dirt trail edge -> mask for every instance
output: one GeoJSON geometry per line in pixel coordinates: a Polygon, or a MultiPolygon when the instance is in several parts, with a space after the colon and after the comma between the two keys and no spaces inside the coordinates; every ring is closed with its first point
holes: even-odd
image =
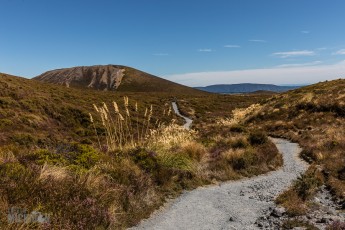
{"type": "Polygon", "coordinates": [[[228,182],[214,186],[202,187],[189,192],[186,192],[176,199],[154,214],[148,219],[144,220],[137,226],[131,229],[158,229],[162,230],[177,229],[199,229],[249,229],[247,230],[259,229],[255,223],[257,219],[265,214],[270,208],[275,207],[273,199],[280,193],[285,190],[298,175],[307,169],[307,164],[300,159],[298,155],[301,150],[298,144],[282,139],[271,138],[283,156],[284,162],[284,166],[279,170],[255,177],[241,180],[228,182]]]}

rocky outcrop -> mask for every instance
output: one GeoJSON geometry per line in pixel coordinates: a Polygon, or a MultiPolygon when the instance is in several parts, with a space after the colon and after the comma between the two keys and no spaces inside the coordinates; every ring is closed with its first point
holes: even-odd
{"type": "Polygon", "coordinates": [[[124,92],[160,92],[189,95],[202,94],[206,94],[205,92],[197,90],[193,88],[178,84],[170,81],[144,72],[130,67],[115,65],[97,65],[93,66],[84,66],[54,70],[46,72],[32,79],[37,80],[42,82],[56,84],[71,87],[96,89],[97,90],[115,91],[124,92]]]}
{"type": "Polygon", "coordinates": [[[68,87],[72,86],[81,87],[86,87],[95,89],[100,90],[116,90],[121,84],[126,69],[119,66],[109,65],[104,66],[93,66],[87,67],[85,66],[54,70],[46,72],[34,78],[36,80],[63,85],[68,87]]]}

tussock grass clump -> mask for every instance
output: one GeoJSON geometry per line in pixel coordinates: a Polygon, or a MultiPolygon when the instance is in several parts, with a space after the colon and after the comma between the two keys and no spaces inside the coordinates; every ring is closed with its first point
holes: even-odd
{"type": "MultiPolygon", "coordinates": [[[[165,124],[157,118],[154,122],[152,119],[153,115],[153,105],[146,107],[144,112],[143,110],[141,115],[136,101],[134,107],[130,109],[129,99],[126,95],[124,98],[123,112],[114,100],[113,105],[113,111],[109,110],[105,102],[99,107],[94,104],[93,107],[100,117],[102,126],[105,130],[105,138],[106,150],[112,152],[126,148],[133,148],[144,144],[148,139],[151,136],[162,130],[157,128],[165,124]]],[[[94,129],[97,136],[100,149],[101,149],[100,135],[97,132],[91,112],[90,115],[90,119],[93,124],[94,129]]],[[[171,107],[167,107],[167,103],[163,112],[163,116],[170,116],[171,112],[171,107]]],[[[177,129],[174,126],[171,130],[177,129]]],[[[164,133],[168,132],[167,128],[164,133]]]]}
{"type": "Polygon", "coordinates": [[[291,189],[290,189],[286,191],[285,191],[276,198],[276,203],[282,205],[286,210],[288,215],[294,217],[292,216],[297,216],[306,214],[307,212],[307,207],[303,200],[299,196],[297,192],[291,189]]]}
{"type": "Polygon", "coordinates": [[[280,204],[286,208],[287,212],[290,216],[296,216],[306,214],[308,210],[307,201],[309,201],[318,190],[318,189],[322,184],[324,182],[324,178],[322,174],[319,169],[314,166],[311,166],[306,173],[300,175],[294,182],[292,186],[277,197],[276,202],[280,204]]]}
{"type": "Polygon", "coordinates": [[[183,145],[192,141],[197,133],[193,130],[188,130],[172,121],[172,123],[168,125],[164,125],[158,128],[159,129],[151,130],[150,133],[150,140],[148,144],[148,147],[153,148],[159,148],[168,149],[178,145],[183,145]]]}

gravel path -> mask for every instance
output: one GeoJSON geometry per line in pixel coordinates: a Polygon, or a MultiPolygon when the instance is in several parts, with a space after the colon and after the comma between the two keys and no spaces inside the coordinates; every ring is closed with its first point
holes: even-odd
{"type": "Polygon", "coordinates": [[[189,129],[190,129],[190,127],[193,121],[191,121],[193,120],[187,117],[182,115],[179,110],[176,102],[172,102],[172,106],[174,111],[177,115],[181,117],[185,120],[185,124],[183,126],[184,128],[189,129]]]}
{"type": "Polygon", "coordinates": [[[273,198],[286,189],[297,176],[306,170],[307,165],[298,158],[298,154],[301,150],[297,144],[281,139],[271,139],[283,155],[284,161],[284,166],[279,170],[268,173],[257,177],[223,183],[218,186],[214,186],[202,187],[189,192],[186,192],[178,198],[168,204],[161,210],[154,214],[148,219],[143,221],[137,226],[131,229],[158,229],[162,230],[177,229],[184,229],[189,230],[196,229],[200,230],[205,229],[259,229],[255,223],[257,219],[274,206],[273,198]]]}

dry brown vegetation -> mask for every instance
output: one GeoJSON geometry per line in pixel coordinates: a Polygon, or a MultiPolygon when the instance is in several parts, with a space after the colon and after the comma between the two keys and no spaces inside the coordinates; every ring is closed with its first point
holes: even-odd
{"type": "Polygon", "coordinates": [[[300,144],[303,150],[301,154],[302,158],[312,164],[306,174],[301,176],[296,182],[292,188],[281,195],[277,201],[286,207],[291,215],[298,215],[307,212],[308,206],[308,202],[320,185],[326,184],[334,196],[334,199],[338,202],[345,202],[345,92],[345,80],[334,80],[336,81],[324,82],[275,96],[268,100],[261,109],[247,119],[246,124],[253,129],[259,129],[267,132],[271,135],[287,138],[300,144]]]}
{"type": "MultiPolygon", "coordinates": [[[[201,185],[263,173],[280,166],[282,162],[277,150],[264,133],[251,131],[238,124],[224,125],[213,121],[220,121],[213,117],[221,114],[221,108],[226,108],[229,118],[233,109],[256,103],[264,97],[256,96],[177,95],[160,93],[126,93],[102,92],[85,89],[66,88],[1,74],[0,79],[0,180],[0,226],[7,229],[30,228],[81,229],[119,229],[134,225],[162,204],[166,198],[175,196],[185,189],[191,189],[201,185]],[[208,101],[209,107],[200,109],[208,116],[206,120],[196,122],[198,130],[185,130],[173,120],[177,117],[168,111],[173,98],[195,101],[208,101]],[[50,214],[50,222],[46,224],[7,224],[7,212],[9,207],[18,207],[50,214]]],[[[195,110],[200,111],[196,105],[195,110]]]]}

